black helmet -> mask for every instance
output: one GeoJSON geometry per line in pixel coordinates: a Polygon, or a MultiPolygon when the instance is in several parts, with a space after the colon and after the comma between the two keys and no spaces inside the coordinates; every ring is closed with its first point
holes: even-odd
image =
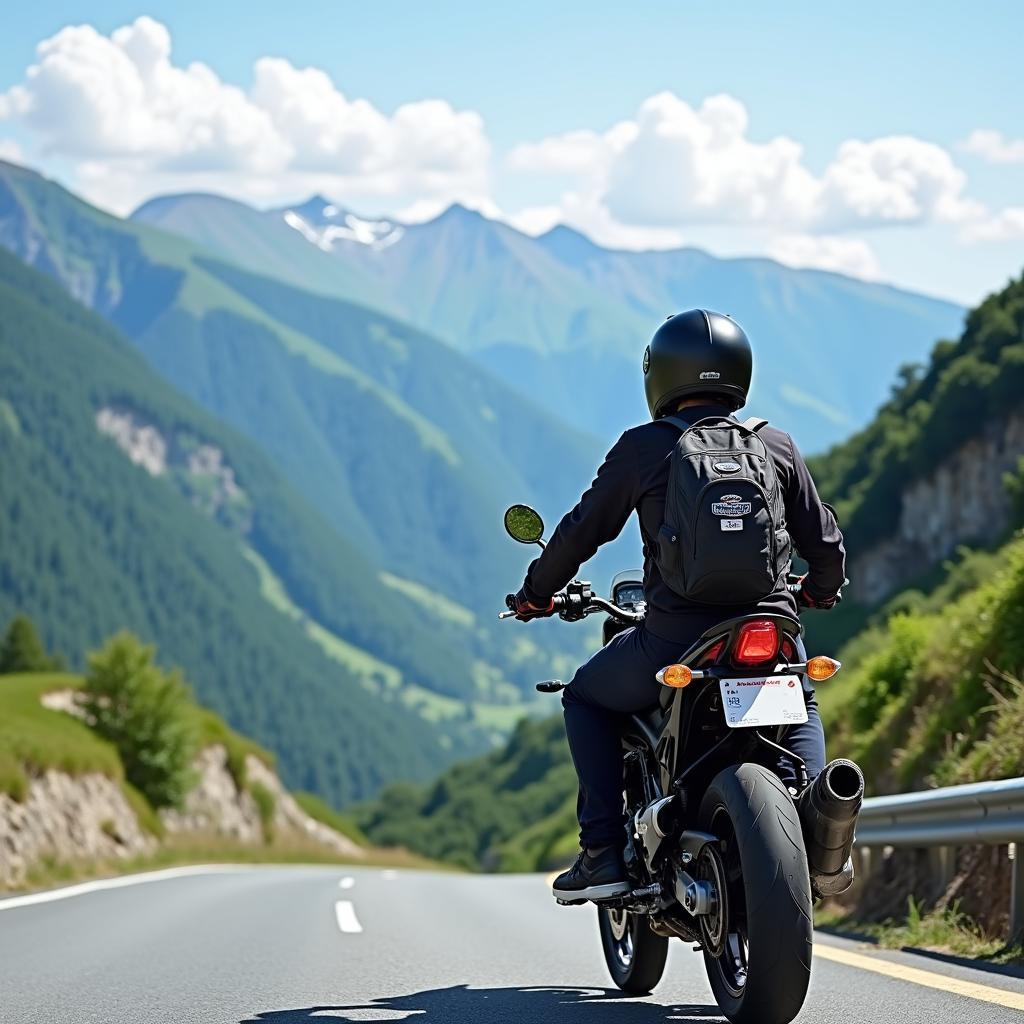
{"type": "Polygon", "coordinates": [[[751,380],[752,356],[750,343],[742,328],[729,316],[702,309],[693,309],[670,317],[658,328],[645,352],[643,364],[646,396],[653,419],[673,413],[676,401],[687,396],[699,394],[719,397],[735,410],[745,404],[751,380]]]}

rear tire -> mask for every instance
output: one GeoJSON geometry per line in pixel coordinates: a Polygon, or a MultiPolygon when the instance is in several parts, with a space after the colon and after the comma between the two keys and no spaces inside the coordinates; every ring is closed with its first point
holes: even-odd
{"type": "Polygon", "coordinates": [[[726,878],[725,921],[701,918],[707,934],[720,936],[721,955],[716,957],[705,940],[704,958],[709,980],[721,1010],[733,1024],[790,1024],[803,1005],[810,978],[813,933],[810,882],[800,822],[790,794],[776,776],[758,765],[748,763],[727,768],[716,776],[701,802],[700,827],[723,840],[717,846],[726,878]]]}
{"type": "Polygon", "coordinates": [[[613,981],[620,990],[635,995],[647,995],[657,984],[663,975],[668,951],[668,938],[656,935],[650,928],[648,918],[622,910],[599,907],[598,911],[600,932],[606,964],[613,981]]]}

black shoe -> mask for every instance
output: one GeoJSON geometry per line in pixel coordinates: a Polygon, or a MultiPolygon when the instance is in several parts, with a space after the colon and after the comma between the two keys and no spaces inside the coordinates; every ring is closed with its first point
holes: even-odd
{"type": "Polygon", "coordinates": [[[556,878],[552,886],[552,893],[558,901],[568,903],[606,899],[628,893],[631,887],[626,877],[621,851],[614,846],[607,846],[593,857],[586,849],[581,852],[572,866],[556,878]]]}

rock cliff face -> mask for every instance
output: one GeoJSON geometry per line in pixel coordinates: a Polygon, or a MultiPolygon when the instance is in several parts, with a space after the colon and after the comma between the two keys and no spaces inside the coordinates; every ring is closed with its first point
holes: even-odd
{"type": "MultiPolygon", "coordinates": [[[[144,830],[118,782],[96,772],[77,776],[54,770],[32,776],[25,799],[20,802],[0,792],[0,888],[21,887],[35,864],[109,862],[154,853],[160,842],[144,830]]],[[[180,811],[165,810],[160,814],[167,835],[176,839],[227,839],[244,845],[261,846],[273,839],[319,847],[340,856],[361,857],[366,852],[352,840],[307,815],[283,785],[275,772],[251,753],[245,763],[246,786],[240,790],[228,768],[228,752],[219,743],[203,749],[194,763],[197,781],[180,811]],[[263,808],[252,793],[258,788],[262,792],[263,808]]],[[[81,716],[72,691],[54,691],[43,696],[43,703],[50,708],[81,716]]]]}
{"type": "Polygon", "coordinates": [[[22,883],[33,866],[42,862],[113,861],[151,852],[156,849],[157,841],[142,830],[136,816],[116,782],[100,774],[93,773],[75,777],[51,769],[32,780],[25,800],[19,803],[5,794],[0,794],[0,886],[15,886],[22,883]]]}
{"type": "Polygon", "coordinates": [[[104,406],[96,412],[96,426],[99,431],[112,439],[131,461],[156,477],[167,476],[178,490],[206,515],[220,520],[244,534],[251,529],[251,508],[248,496],[238,484],[234,470],[220,449],[183,431],[165,433],[133,409],[104,406]]]}
{"type": "Polygon", "coordinates": [[[950,556],[960,544],[995,540],[1008,526],[1011,507],[1002,479],[1005,473],[1016,469],[1019,458],[1024,454],[1024,414],[1017,413],[992,426],[980,437],[966,442],[928,476],[909,482],[902,496],[900,515],[889,538],[864,552],[853,552],[849,573],[855,598],[870,603],[879,602],[915,577],[950,556]]]}
{"type": "MultiPolygon", "coordinates": [[[[229,770],[227,752],[222,745],[207,747],[197,758],[195,765],[198,781],[180,811],[163,811],[161,816],[168,833],[214,836],[255,844],[263,843],[266,831],[258,803],[248,790],[239,791],[229,770]]],[[[362,857],[364,850],[351,840],[308,816],[281,783],[277,775],[256,757],[248,755],[245,767],[247,783],[261,787],[273,799],[273,810],[269,826],[274,836],[308,840],[345,856],[362,857]]]]}

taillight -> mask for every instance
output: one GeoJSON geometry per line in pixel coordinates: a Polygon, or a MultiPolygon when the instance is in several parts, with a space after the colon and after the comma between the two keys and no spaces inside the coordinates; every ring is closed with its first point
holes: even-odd
{"type": "Polygon", "coordinates": [[[783,636],[781,647],[782,654],[785,660],[791,662],[795,660],[796,656],[796,649],[793,643],[787,636],[783,636]]]}
{"type": "Polygon", "coordinates": [[[710,665],[715,663],[721,655],[725,646],[725,640],[722,639],[709,648],[701,658],[699,662],[700,665],[710,665]]]}
{"type": "Polygon", "coordinates": [[[733,650],[733,659],[737,664],[756,665],[775,660],[779,649],[779,634],[775,622],[768,620],[754,620],[741,626],[733,650]]]}

